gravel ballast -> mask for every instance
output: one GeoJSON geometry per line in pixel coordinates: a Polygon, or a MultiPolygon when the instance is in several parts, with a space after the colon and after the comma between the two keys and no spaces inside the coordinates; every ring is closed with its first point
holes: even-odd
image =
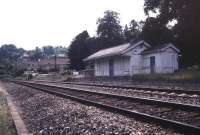
{"type": "Polygon", "coordinates": [[[183,93],[181,94],[174,93],[166,91],[166,92],[153,91],[153,92],[149,90],[150,91],[145,90],[129,89],[110,88],[104,87],[88,86],[79,85],[63,84],[55,84],[55,85],[71,87],[72,88],[82,89],[87,90],[98,92],[110,93],[115,94],[126,96],[139,97],[144,98],[148,98],[160,100],[172,102],[182,103],[187,104],[198,105],[199,107],[200,103],[200,95],[194,94],[192,95],[183,93]]]}
{"type": "Polygon", "coordinates": [[[155,124],[142,122],[131,118],[116,114],[103,110],[97,108],[92,106],[87,106],[71,100],[67,99],[60,98],[46,93],[39,91],[23,86],[18,85],[11,83],[4,83],[4,87],[13,98],[14,102],[20,109],[21,116],[25,123],[29,131],[34,134],[49,135],[49,134],[56,135],[114,135],[147,135],[151,134],[162,135],[179,135],[171,129],[163,128],[155,124]]]}

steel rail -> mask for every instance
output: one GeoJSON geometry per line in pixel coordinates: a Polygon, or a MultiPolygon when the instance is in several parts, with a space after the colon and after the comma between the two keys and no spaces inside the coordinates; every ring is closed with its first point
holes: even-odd
{"type": "Polygon", "coordinates": [[[96,94],[105,96],[110,97],[118,98],[121,99],[135,101],[139,101],[150,104],[156,105],[160,105],[168,107],[174,107],[185,110],[197,111],[200,112],[200,106],[196,105],[181,103],[173,102],[169,101],[165,101],[156,99],[146,98],[131,96],[120,95],[109,93],[100,92],[87,90],[78,88],[73,88],[65,86],[52,85],[52,84],[37,83],[28,81],[15,81],[18,82],[33,84],[36,84],[42,86],[44,86],[52,88],[64,89],[68,90],[81,92],[86,93],[96,94]]]}
{"type": "Polygon", "coordinates": [[[135,89],[139,90],[154,91],[167,92],[171,92],[171,93],[173,92],[179,94],[183,93],[188,94],[196,94],[200,95],[200,90],[190,90],[174,89],[158,88],[150,88],[146,87],[132,86],[127,86],[121,85],[123,86],[115,85],[111,85],[113,84],[109,85],[104,84],[90,83],[82,83],[70,82],[66,82],[52,81],[40,80],[42,81],[38,80],[40,81],[34,81],[37,82],[42,82],[51,83],[66,84],[78,85],[89,86],[105,87],[111,88],[115,88],[128,89],[135,89]]]}

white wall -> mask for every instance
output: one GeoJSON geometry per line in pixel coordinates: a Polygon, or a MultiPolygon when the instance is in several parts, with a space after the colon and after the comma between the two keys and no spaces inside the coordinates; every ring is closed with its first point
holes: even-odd
{"type": "Polygon", "coordinates": [[[143,45],[141,47],[141,45],[134,48],[125,54],[123,54],[127,57],[123,57],[121,56],[109,58],[109,57],[102,59],[96,60],[95,63],[95,76],[109,76],[109,59],[113,59],[113,70],[114,76],[134,75],[135,74],[146,74],[151,72],[150,69],[150,57],[155,56],[155,73],[171,73],[178,69],[178,55],[176,51],[174,49],[170,48],[167,49],[162,52],[158,52],[142,55],[141,56],[141,52],[148,48],[147,46],[143,45]]]}
{"type": "Polygon", "coordinates": [[[127,55],[126,57],[116,57],[108,58],[97,60],[95,62],[95,76],[107,76],[111,75],[109,73],[109,60],[112,59],[113,61],[113,72],[114,76],[122,76],[129,75],[130,67],[130,59],[127,55]]]}
{"type": "Polygon", "coordinates": [[[144,59],[143,66],[146,67],[143,72],[146,73],[150,73],[150,58],[151,56],[155,56],[155,72],[158,73],[172,73],[176,70],[178,69],[178,55],[173,49],[169,48],[168,49],[162,52],[160,52],[149,54],[144,55],[144,59]]]}
{"type": "Polygon", "coordinates": [[[130,60],[130,75],[136,74],[140,74],[143,73],[143,68],[142,70],[143,62],[143,55],[141,55],[141,52],[147,49],[148,48],[147,46],[143,44],[144,45],[140,45],[134,48],[125,54],[126,55],[130,56],[131,57],[130,60]]]}
{"type": "Polygon", "coordinates": [[[150,65],[150,57],[153,57],[154,55],[155,59],[155,72],[157,73],[162,72],[159,70],[162,70],[162,65],[161,60],[162,62],[161,55],[160,53],[154,53],[152,54],[148,54],[143,56],[143,62],[142,66],[143,64],[143,69],[142,73],[146,74],[151,72],[150,65]]]}
{"type": "Polygon", "coordinates": [[[169,48],[168,49],[161,53],[161,57],[162,59],[161,63],[163,68],[162,72],[165,73],[171,73],[175,71],[176,70],[178,70],[178,55],[173,49],[169,48]]]}
{"type": "Polygon", "coordinates": [[[128,57],[115,57],[114,60],[114,76],[124,76],[129,75],[130,71],[130,58],[128,57]]]}
{"type": "Polygon", "coordinates": [[[107,59],[99,59],[101,60],[96,60],[95,63],[95,76],[109,76],[109,63],[107,59]]]}

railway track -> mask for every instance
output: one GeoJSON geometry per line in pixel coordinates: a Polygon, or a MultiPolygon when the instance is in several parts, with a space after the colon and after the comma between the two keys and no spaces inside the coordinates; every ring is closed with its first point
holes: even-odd
{"type": "Polygon", "coordinates": [[[169,101],[183,103],[187,104],[200,105],[200,91],[196,90],[197,91],[191,90],[179,90],[159,89],[145,88],[131,87],[117,86],[101,85],[97,84],[91,85],[93,84],[79,83],[60,82],[55,82],[43,81],[41,82],[53,84],[61,86],[70,87],[80,89],[86,89],[99,92],[105,92],[122,95],[127,96],[135,96],[145,98],[158,99],[166,101],[169,101]]]}
{"type": "Polygon", "coordinates": [[[159,88],[155,88],[139,87],[131,86],[127,86],[111,85],[113,84],[108,85],[95,83],[83,83],[67,82],[53,82],[53,81],[50,83],[56,83],[67,84],[71,84],[85,86],[92,86],[103,87],[112,88],[127,89],[135,89],[139,90],[152,91],[167,92],[171,92],[179,94],[183,93],[190,94],[199,94],[200,96],[200,90],[191,90],[175,89],[169,89],[159,88]]]}
{"type": "Polygon", "coordinates": [[[85,83],[69,82],[64,82],[52,81],[40,80],[36,80],[33,82],[38,82],[51,83],[66,84],[74,85],[85,86],[91,86],[102,87],[111,88],[126,89],[134,89],[148,91],[154,91],[165,92],[169,92],[174,93],[181,94],[183,93],[193,95],[191,94],[196,94],[200,95],[200,90],[192,90],[180,89],[158,88],[152,88],[146,87],[132,86],[116,85],[111,84],[107,85],[109,84],[93,83],[85,83]]]}
{"type": "Polygon", "coordinates": [[[11,81],[18,84],[23,85],[44,91],[64,98],[68,98],[87,104],[92,105],[114,112],[124,115],[136,118],[144,121],[151,122],[155,122],[163,125],[164,126],[174,128],[174,129],[183,133],[194,134],[200,134],[200,106],[170,102],[163,101],[144,98],[125,96],[100,92],[96,92],[83,89],[72,88],[68,87],[58,86],[50,84],[38,83],[34,82],[20,81],[11,81]]]}

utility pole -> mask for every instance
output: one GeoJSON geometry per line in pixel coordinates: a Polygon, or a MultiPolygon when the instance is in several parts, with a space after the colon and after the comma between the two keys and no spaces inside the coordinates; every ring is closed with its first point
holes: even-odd
{"type": "Polygon", "coordinates": [[[55,71],[57,71],[57,57],[55,52],[55,71]]]}

